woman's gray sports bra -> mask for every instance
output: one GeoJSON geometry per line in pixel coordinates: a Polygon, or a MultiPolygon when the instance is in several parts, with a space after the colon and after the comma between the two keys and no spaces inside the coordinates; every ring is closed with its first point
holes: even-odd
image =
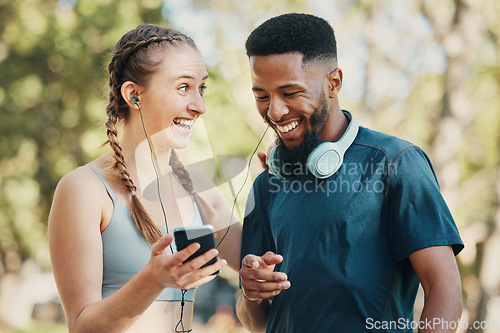
{"type": "MultiPolygon", "coordinates": [[[[147,264],[150,259],[151,253],[151,246],[145,239],[138,229],[134,221],[131,216],[129,209],[121,203],[102,176],[93,166],[86,165],[96,173],[103,183],[114,205],[113,213],[109,224],[102,233],[103,259],[103,268],[102,297],[104,298],[114,293],[126,283],[142,269],[147,264]]],[[[180,289],[170,288],[165,288],[156,300],[159,301],[181,301],[182,295],[180,289]]],[[[195,215],[194,221],[192,225],[202,225],[202,219],[196,204],[192,198],[195,215]]],[[[190,289],[184,296],[184,301],[194,301],[194,293],[195,289],[190,289]]],[[[172,246],[174,251],[176,251],[175,243],[173,241],[172,246]]],[[[165,234],[165,228],[163,228],[161,233],[165,234]]]]}

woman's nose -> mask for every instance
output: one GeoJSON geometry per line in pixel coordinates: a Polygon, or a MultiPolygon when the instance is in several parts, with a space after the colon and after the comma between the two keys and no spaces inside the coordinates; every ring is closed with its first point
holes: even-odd
{"type": "Polygon", "coordinates": [[[188,110],[196,112],[200,114],[205,114],[206,110],[204,99],[201,93],[198,92],[194,94],[193,98],[188,105],[188,110]]]}

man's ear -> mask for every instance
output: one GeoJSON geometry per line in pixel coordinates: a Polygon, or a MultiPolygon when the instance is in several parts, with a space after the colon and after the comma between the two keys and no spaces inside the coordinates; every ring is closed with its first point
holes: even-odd
{"type": "Polygon", "coordinates": [[[328,93],[330,98],[336,98],[340,91],[342,86],[343,77],[343,73],[341,69],[342,68],[337,67],[337,68],[331,71],[328,75],[328,81],[329,85],[328,88],[328,93]]]}
{"type": "Polygon", "coordinates": [[[135,95],[139,95],[138,89],[138,85],[137,85],[131,81],[127,81],[122,84],[121,89],[121,94],[123,98],[129,107],[129,108],[138,109],[138,106],[134,103],[133,99],[135,95]]]}

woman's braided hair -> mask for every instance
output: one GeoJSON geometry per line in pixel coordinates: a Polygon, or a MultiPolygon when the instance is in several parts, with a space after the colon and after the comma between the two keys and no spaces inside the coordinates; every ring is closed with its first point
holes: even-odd
{"type": "MultiPolygon", "coordinates": [[[[108,139],[104,144],[108,143],[114,152],[115,162],[113,166],[114,170],[119,173],[126,187],[132,194],[131,215],[139,230],[148,242],[154,244],[162,235],[160,230],[153,222],[135,193],[136,188],[127,170],[127,165],[122,154],[122,149],[119,144],[116,125],[120,121],[127,121],[129,114],[129,108],[121,94],[121,87],[124,82],[131,81],[139,85],[146,86],[164,58],[156,56],[167,47],[172,46],[174,47],[185,44],[197,49],[193,39],[173,29],[150,24],[141,24],[135,29],[125,34],[115,46],[112,52],[111,60],[108,67],[110,92],[109,97],[109,103],[106,109],[108,119],[105,125],[108,139]]],[[[192,195],[199,209],[204,224],[210,224],[216,216],[212,207],[197,194],[193,190],[193,184],[189,174],[181,162],[176,152],[172,150],[169,164],[172,168],[174,174],[186,191],[192,195]]]]}

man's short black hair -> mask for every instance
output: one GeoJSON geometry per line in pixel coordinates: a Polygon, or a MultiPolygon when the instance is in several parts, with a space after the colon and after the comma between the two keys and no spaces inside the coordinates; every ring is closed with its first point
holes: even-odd
{"type": "Polygon", "coordinates": [[[321,18],[307,14],[290,13],[278,16],[270,19],[263,23],[250,34],[246,42],[247,56],[263,56],[293,52],[300,52],[303,56],[303,64],[312,61],[337,60],[337,54],[336,42],[333,29],[327,21],[321,18]]]}

